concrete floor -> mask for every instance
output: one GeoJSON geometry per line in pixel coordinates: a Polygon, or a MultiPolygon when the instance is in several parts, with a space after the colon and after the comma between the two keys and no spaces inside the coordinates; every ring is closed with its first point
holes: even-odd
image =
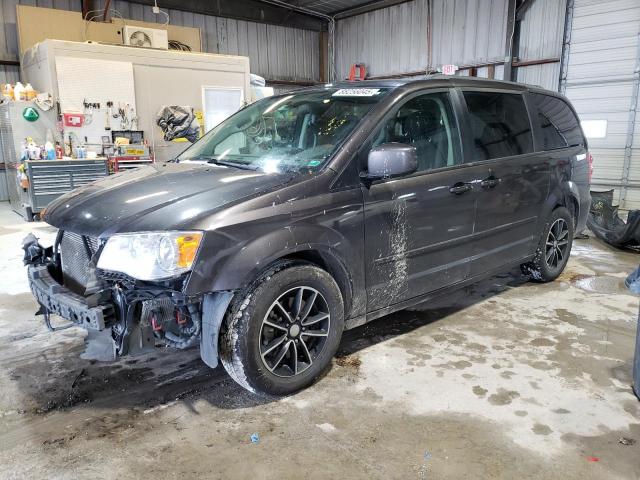
{"type": "Polygon", "coordinates": [[[330,372],[310,389],[286,399],[255,398],[234,384],[221,368],[210,370],[201,363],[197,351],[165,352],[109,364],[82,360],[84,331],[75,328],[52,334],[33,316],[36,306],[28,290],[21,261],[20,239],[31,229],[44,239],[52,239],[53,230],[43,224],[27,224],[0,203],[0,478],[253,478],[485,478],[640,479],[640,404],[630,389],[638,299],[626,292],[622,280],[639,263],[637,254],[616,251],[594,240],[576,240],[568,268],[556,283],[541,285],[528,283],[516,272],[493,278],[422,309],[397,313],[346,334],[330,372]],[[631,446],[618,443],[622,437],[639,441],[631,446]],[[250,436],[259,433],[259,443],[251,443],[250,436]]]}

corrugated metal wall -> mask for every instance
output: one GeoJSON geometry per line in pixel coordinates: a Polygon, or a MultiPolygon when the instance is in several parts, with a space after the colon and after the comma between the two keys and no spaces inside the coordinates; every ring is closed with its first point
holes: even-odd
{"type": "Polygon", "coordinates": [[[605,138],[589,138],[590,149],[594,157],[594,189],[615,188],[618,200],[623,208],[640,208],[640,115],[635,116],[640,75],[640,2],[636,0],[619,0],[604,2],[597,0],[575,0],[574,3],[566,79],[563,83],[566,95],[571,99],[582,120],[607,120],[607,129],[605,138]]]}
{"type": "MultiPolygon", "coordinates": [[[[268,79],[319,81],[319,32],[216,17],[173,10],[169,10],[170,24],[200,28],[202,37],[203,50],[207,52],[250,56],[251,71],[268,79]]],[[[44,7],[72,10],[80,10],[80,0],[0,0],[0,54],[15,58],[18,52],[15,19],[15,8],[18,3],[44,7]]],[[[111,2],[111,8],[116,8],[125,18],[152,22],[164,19],[161,15],[158,19],[153,13],[150,7],[119,0],[111,2]]],[[[18,71],[17,67],[6,67],[0,70],[0,83],[8,81],[16,82],[18,71]]],[[[103,7],[103,1],[95,2],[97,8],[103,7]]]]}
{"type": "MultiPolygon", "coordinates": [[[[171,24],[201,28],[202,47],[205,52],[250,56],[251,71],[268,79],[319,81],[319,32],[257,23],[172,10],[168,10],[171,24]]],[[[158,20],[149,7],[118,0],[111,4],[126,18],[153,22],[158,20]]]]}
{"type": "MultiPolygon", "coordinates": [[[[416,0],[337,21],[336,26],[336,75],[338,79],[347,78],[350,64],[361,62],[366,64],[369,76],[389,75],[427,70],[429,64],[427,49],[429,4],[427,0],[416,0]]],[[[504,50],[506,31],[507,0],[431,0],[431,13],[433,29],[431,67],[437,67],[443,64],[470,65],[504,61],[504,50]]],[[[498,79],[501,71],[497,69],[496,74],[498,79]]]]}
{"type": "MultiPolygon", "coordinates": [[[[566,0],[535,0],[522,19],[520,30],[520,45],[518,55],[520,61],[548,59],[561,57],[565,20],[566,0]]],[[[518,82],[536,85],[552,90],[557,91],[559,82],[560,70],[560,62],[522,67],[517,68],[516,78],[518,82]]]]}

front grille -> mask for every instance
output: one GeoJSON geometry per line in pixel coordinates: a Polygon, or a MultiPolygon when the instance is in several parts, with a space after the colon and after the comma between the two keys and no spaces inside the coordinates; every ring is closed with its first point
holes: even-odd
{"type": "Polygon", "coordinates": [[[100,240],[97,238],[79,235],[68,231],[63,231],[59,246],[64,285],[71,290],[81,295],[85,295],[96,284],[95,270],[95,266],[91,264],[91,260],[100,247],[100,240]]]}

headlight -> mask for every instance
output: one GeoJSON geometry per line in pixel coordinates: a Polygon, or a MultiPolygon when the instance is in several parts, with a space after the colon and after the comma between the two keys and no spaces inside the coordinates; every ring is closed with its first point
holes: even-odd
{"type": "Polygon", "coordinates": [[[158,280],[170,278],[191,270],[202,236],[202,232],[146,232],[142,233],[124,234],[115,235],[109,238],[100,255],[97,265],[100,269],[124,273],[139,280],[158,280]]]}

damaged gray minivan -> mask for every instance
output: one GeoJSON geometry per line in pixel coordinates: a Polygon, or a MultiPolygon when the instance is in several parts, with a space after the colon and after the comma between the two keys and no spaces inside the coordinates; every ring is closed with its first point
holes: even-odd
{"type": "Polygon", "coordinates": [[[531,86],[502,82],[439,76],[419,81],[369,81],[320,86],[260,100],[227,119],[172,161],[118,174],[65,195],[48,206],[42,219],[59,229],[54,245],[44,248],[32,234],[23,243],[30,285],[48,325],[53,313],[93,332],[90,337],[112,345],[114,357],[142,353],[163,345],[181,349],[199,345],[203,361],[216,368],[219,359],[236,382],[255,393],[286,394],[308,386],[325,371],[337,349],[343,331],[519,265],[536,281],[552,281],[561,273],[569,258],[574,232],[583,230],[589,209],[590,155],[574,109],[563,96],[531,86]]]}

